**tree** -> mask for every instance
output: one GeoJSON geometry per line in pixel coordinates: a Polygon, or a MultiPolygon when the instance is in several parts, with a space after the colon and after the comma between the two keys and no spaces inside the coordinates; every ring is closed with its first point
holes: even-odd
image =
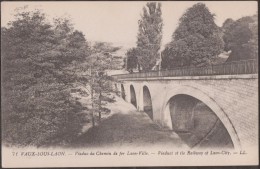
{"type": "Polygon", "coordinates": [[[139,66],[137,58],[138,54],[137,48],[132,48],[128,50],[126,54],[127,58],[126,56],[126,70],[130,72],[131,73],[132,73],[134,68],[135,69],[138,67],[140,70],[140,66],[139,66]]]}
{"type": "Polygon", "coordinates": [[[231,27],[234,23],[235,21],[233,19],[229,18],[225,20],[222,26],[222,30],[223,32],[227,32],[231,27]]]}
{"type": "Polygon", "coordinates": [[[249,24],[249,27],[252,33],[252,36],[250,40],[249,41],[250,51],[250,55],[251,55],[253,59],[258,59],[258,15],[254,15],[253,17],[252,15],[252,19],[255,21],[253,23],[249,24]]]}
{"type": "MultiPolygon", "coordinates": [[[[152,2],[148,2],[144,8],[143,9],[143,13],[138,23],[139,25],[139,31],[137,37],[137,47],[138,53],[137,60],[138,58],[138,63],[143,71],[147,71],[152,69],[156,62],[156,59],[159,59],[159,52],[161,44],[163,23],[161,15],[162,15],[161,8],[161,3],[152,2]]],[[[134,64],[137,61],[133,61],[134,64]]]]}
{"type": "Polygon", "coordinates": [[[68,19],[57,19],[53,25],[47,22],[44,14],[39,11],[32,12],[22,11],[17,13],[15,20],[9,23],[8,28],[1,28],[2,40],[2,82],[3,100],[2,104],[3,116],[3,138],[5,144],[20,146],[41,146],[55,144],[67,144],[79,134],[85,121],[85,115],[81,113],[82,105],[74,98],[70,94],[70,89],[72,85],[79,77],[75,74],[75,70],[73,64],[80,63],[86,59],[86,53],[87,43],[82,33],[78,31],[73,31],[73,28],[68,19]]]}
{"type": "Polygon", "coordinates": [[[167,69],[176,67],[189,66],[193,66],[197,67],[209,65],[211,64],[211,59],[217,56],[222,51],[223,47],[223,41],[220,33],[220,29],[214,22],[214,16],[203,3],[198,3],[187,9],[179,21],[179,25],[175,31],[172,36],[172,41],[167,45],[162,53],[162,68],[167,69]]]}
{"type": "Polygon", "coordinates": [[[227,62],[234,61],[249,59],[254,59],[258,57],[258,33],[257,28],[258,26],[257,17],[256,15],[252,17],[246,16],[248,17],[243,17],[229,24],[228,28],[225,20],[222,28],[224,31],[223,39],[225,43],[225,50],[227,51],[231,50],[231,54],[227,60],[227,62]]]}
{"type": "Polygon", "coordinates": [[[104,42],[96,42],[92,47],[90,56],[88,59],[88,66],[90,70],[89,79],[90,83],[91,97],[91,103],[92,121],[92,125],[95,126],[95,115],[97,111],[98,113],[98,121],[100,122],[102,117],[102,113],[106,113],[111,111],[107,108],[104,106],[109,102],[113,102],[115,98],[111,97],[110,93],[117,92],[112,89],[111,82],[114,80],[109,76],[107,75],[107,71],[110,70],[117,69],[118,67],[117,57],[116,55],[116,59],[113,54],[121,48],[112,46],[112,44],[104,42]]]}

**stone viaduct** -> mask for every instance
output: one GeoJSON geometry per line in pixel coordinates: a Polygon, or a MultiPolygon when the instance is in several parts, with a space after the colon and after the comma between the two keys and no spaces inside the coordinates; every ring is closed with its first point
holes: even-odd
{"type": "Polygon", "coordinates": [[[254,146],[258,145],[258,73],[257,62],[248,64],[247,63],[234,69],[237,64],[220,65],[204,69],[193,69],[192,71],[185,69],[167,71],[163,71],[117,75],[112,76],[118,80],[114,87],[121,93],[121,97],[126,101],[131,103],[140,111],[145,111],[152,120],[159,125],[162,129],[175,131],[190,147],[231,147],[237,149],[242,149],[249,146],[254,146]]]}

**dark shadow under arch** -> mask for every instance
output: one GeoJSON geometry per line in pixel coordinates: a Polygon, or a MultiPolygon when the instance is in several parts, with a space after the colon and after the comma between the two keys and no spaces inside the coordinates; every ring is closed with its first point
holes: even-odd
{"type": "Polygon", "coordinates": [[[151,95],[149,90],[147,86],[144,86],[143,89],[143,107],[144,105],[143,109],[145,113],[146,112],[151,119],[153,120],[153,115],[152,102],[151,95]]]}
{"type": "Polygon", "coordinates": [[[117,84],[114,84],[115,88],[114,86],[116,95],[120,96],[119,95],[119,93],[117,84]]]}
{"type": "Polygon", "coordinates": [[[130,96],[131,100],[130,100],[132,104],[136,107],[137,107],[136,95],[133,85],[131,85],[130,88],[130,96]]]}
{"type": "Polygon", "coordinates": [[[125,95],[126,97],[125,93],[125,90],[123,84],[121,84],[121,96],[125,101],[125,95]]]}
{"type": "Polygon", "coordinates": [[[217,148],[234,148],[234,145],[230,136],[228,132],[225,127],[221,121],[216,115],[206,104],[199,100],[189,95],[180,94],[172,97],[169,101],[169,106],[170,114],[172,122],[172,128],[182,139],[185,142],[191,147],[217,148]]]}

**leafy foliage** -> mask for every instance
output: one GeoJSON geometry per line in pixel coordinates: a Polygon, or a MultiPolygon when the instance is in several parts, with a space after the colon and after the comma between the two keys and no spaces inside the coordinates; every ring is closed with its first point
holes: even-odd
{"type": "Polygon", "coordinates": [[[143,9],[143,13],[138,23],[139,25],[138,33],[137,38],[137,47],[129,50],[127,53],[128,60],[127,65],[127,69],[131,72],[134,67],[135,69],[138,65],[139,70],[147,71],[152,69],[156,63],[156,59],[159,59],[159,52],[161,44],[162,37],[162,33],[163,21],[161,15],[162,15],[161,8],[161,3],[152,2],[148,2],[144,8],[143,9]]]}
{"type": "Polygon", "coordinates": [[[207,65],[211,64],[211,60],[219,54],[222,50],[223,46],[223,42],[221,37],[220,30],[214,22],[214,16],[203,3],[197,3],[186,11],[179,21],[179,25],[173,34],[171,43],[167,44],[162,54],[162,68],[167,69],[184,66],[194,66],[198,67],[207,65]]]}
{"type": "Polygon", "coordinates": [[[82,105],[70,96],[70,89],[73,83],[80,78],[75,72],[77,63],[80,63],[86,60],[87,52],[88,47],[84,36],[80,31],[74,31],[69,19],[56,19],[53,25],[47,22],[44,14],[39,11],[31,12],[23,11],[16,14],[16,20],[9,23],[8,28],[1,28],[2,40],[2,84],[3,98],[2,102],[3,118],[3,134],[4,142],[11,145],[22,146],[32,145],[33,146],[42,146],[52,144],[67,144],[80,132],[85,120],[85,116],[81,113],[82,105]]]}
{"type": "Polygon", "coordinates": [[[135,70],[138,66],[139,68],[138,60],[137,55],[138,57],[138,52],[137,48],[132,48],[128,50],[126,54],[127,57],[125,58],[127,59],[126,62],[126,70],[132,73],[134,68],[135,70]]]}
{"type": "Polygon", "coordinates": [[[117,69],[118,67],[118,57],[113,54],[121,48],[112,46],[112,44],[103,42],[97,42],[92,46],[91,50],[91,54],[88,59],[90,59],[88,63],[90,68],[89,71],[90,71],[89,75],[91,92],[91,96],[92,104],[91,108],[92,114],[92,124],[94,127],[95,123],[95,117],[98,112],[98,120],[100,121],[102,117],[102,113],[107,113],[111,111],[104,106],[109,102],[113,102],[115,98],[111,97],[110,93],[116,92],[111,85],[113,80],[110,76],[107,75],[107,70],[117,69]]]}
{"type": "Polygon", "coordinates": [[[258,29],[257,15],[256,15],[252,17],[247,16],[239,19],[236,21],[231,22],[230,21],[228,25],[228,20],[225,21],[222,27],[223,31],[224,29],[224,34],[223,39],[225,43],[225,50],[227,51],[231,50],[231,53],[227,61],[235,61],[249,59],[254,59],[258,57],[258,33],[257,29],[258,29]]]}

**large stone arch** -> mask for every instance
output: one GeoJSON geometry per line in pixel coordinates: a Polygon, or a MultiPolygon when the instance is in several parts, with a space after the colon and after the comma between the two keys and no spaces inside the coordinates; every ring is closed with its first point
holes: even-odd
{"type": "Polygon", "coordinates": [[[235,149],[240,149],[241,147],[240,141],[236,131],[231,121],[228,116],[225,112],[215,101],[215,100],[202,91],[196,88],[189,86],[178,86],[173,89],[166,91],[163,103],[161,113],[162,111],[162,116],[161,118],[163,122],[163,125],[171,129],[173,129],[170,112],[169,107],[169,103],[170,99],[177,95],[188,95],[193,97],[199,100],[209,107],[221,121],[228,132],[230,136],[233,143],[235,149]]]}

